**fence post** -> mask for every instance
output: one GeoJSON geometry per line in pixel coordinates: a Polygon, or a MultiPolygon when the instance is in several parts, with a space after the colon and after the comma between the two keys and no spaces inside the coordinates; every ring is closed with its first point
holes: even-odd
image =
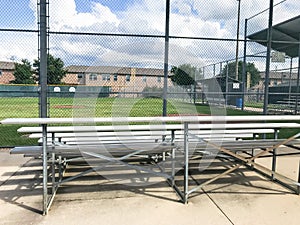
{"type": "MultiPolygon", "coordinates": [[[[40,0],[40,15],[39,32],[40,50],[39,54],[40,62],[39,78],[40,86],[40,118],[47,118],[47,57],[47,4],[47,0],[40,0]]],[[[43,123],[42,127],[43,153],[43,215],[47,214],[48,208],[48,198],[47,181],[48,177],[47,168],[47,125],[43,123]]]]}
{"type": "Polygon", "coordinates": [[[264,98],[264,102],[263,113],[265,116],[268,112],[268,108],[267,110],[268,104],[269,87],[269,83],[270,65],[271,48],[272,42],[272,32],[273,14],[273,0],[270,0],[269,14],[268,33],[267,38],[268,42],[267,46],[266,63],[266,68],[265,81],[264,98]]]}
{"type": "Polygon", "coordinates": [[[164,76],[163,95],[163,116],[166,116],[167,114],[167,97],[168,79],[168,65],[169,47],[169,34],[170,16],[170,0],[166,0],[166,15],[165,34],[165,43],[164,62],[164,76]]]}

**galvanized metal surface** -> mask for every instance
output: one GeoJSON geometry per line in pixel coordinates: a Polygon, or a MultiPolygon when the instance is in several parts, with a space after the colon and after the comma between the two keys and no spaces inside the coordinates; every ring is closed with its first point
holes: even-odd
{"type": "MultiPolygon", "coordinates": [[[[96,145],[68,146],[47,146],[47,142],[43,142],[43,188],[44,190],[43,213],[47,214],[55,196],[57,188],[64,183],[78,178],[91,172],[91,169],[64,180],[62,174],[62,169],[69,159],[73,160],[74,156],[79,157],[78,153],[74,155],[74,150],[93,158],[124,166],[139,171],[143,171],[153,175],[162,177],[168,180],[171,186],[185,204],[187,203],[190,195],[207,185],[234,171],[244,165],[248,166],[266,175],[273,177],[273,180],[282,184],[297,193],[299,188],[295,189],[290,185],[300,185],[297,181],[293,181],[285,176],[276,172],[276,154],[273,155],[273,165],[271,170],[253,161],[258,158],[264,156],[273,151],[282,145],[288,144],[300,136],[300,133],[287,139],[281,140],[267,141],[261,140],[229,141],[222,143],[222,141],[211,141],[198,137],[199,141],[195,141],[196,135],[189,132],[196,128],[192,126],[200,122],[193,117],[183,117],[170,118],[173,121],[181,122],[172,129],[172,139],[175,145],[162,145],[162,152],[172,152],[170,162],[171,168],[170,173],[165,171],[158,165],[159,171],[141,166],[129,164],[126,160],[133,156],[147,154],[151,154],[151,146],[135,144],[135,147],[139,146],[137,151],[124,151],[120,157],[111,157],[104,154],[100,151],[101,147],[96,145]],[[193,154],[190,155],[191,149],[206,149],[210,151],[209,147],[200,147],[199,143],[203,143],[229,156],[229,160],[234,160],[237,164],[231,167],[227,170],[203,183],[199,183],[196,187],[189,189],[189,169],[193,154]],[[183,191],[175,184],[176,178],[175,162],[183,162],[183,191]],[[249,158],[238,152],[248,149],[252,151],[250,143],[263,150],[249,158]],[[183,124],[183,142],[176,142],[176,137],[174,129],[182,130],[183,124]],[[54,150],[49,162],[47,156],[44,162],[45,150],[48,154],[48,147],[50,152],[54,150]],[[52,173],[47,174],[48,165],[52,166],[52,173]],[[56,178],[55,167],[58,167],[59,174],[56,178]],[[48,185],[51,185],[51,195],[48,191],[48,185]],[[62,161],[58,156],[61,156],[67,159],[62,161]],[[50,174],[52,182],[47,181],[50,174]],[[179,151],[175,158],[175,150],[179,151]],[[99,151],[93,152],[95,150],[99,151]]],[[[265,123],[266,119],[271,120],[284,120],[296,120],[298,116],[283,116],[279,117],[269,116],[265,116],[253,117],[238,116],[234,117],[228,117],[228,120],[232,122],[263,121],[263,123],[255,123],[261,125],[261,129],[268,127],[268,123],[265,123]]],[[[43,138],[47,136],[47,126],[52,122],[56,123],[55,119],[41,118],[42,124],[43,138]]],[[[133,121],[152,121],[152,118],[123,118],[122,122],[133,121]]],[[[299,128],[299,124],[295,123],[282,123],[284,127],[289,126],[292,128],[299,128]]],[[[272,126],[276,126],[274,137],[277,138],[277,130],[280,129],[280,123],[276,124],[272,123],[272,126]]],[[[231,124],[240,127],[247,126],[247,122],[238,124],[231,124]]],[[[163,121],[168,121],[169,118],[164,117],[158,117],[163,121]]],[[[205,122],[209,118],[213,117],[201,117],[205,122]]],[[[107,118],[96,118],[100,121],[107,120],[107,118]]],[[[166,154],[161,152],[164,161],[166,158],[166,154]]],[[[199,124],[202,126],[208,126],[211,124],[199,124]]],[[[129,132],[132,126],[126,126],[129,132]]],[[[165,126],[158,127],[164,131],[165,126]]],[[[166,134],[162,134],[163,142],[166,134]]],[[[13,122],[21,123],[20,119],[13,122]]],[[[223,120],[216,120],[221,122],[224,127],[223,120]]],[[[119,150],[116,144],[115,150],[119,150]]],[[[101,166],[95,169],[100,170],[101,166]]],[[[201,153],[201,151],[197,151],[197,154],[201,153]]],[[[31,120],[21,122],[25,123],[31,120]]],[[[152,145],[157,143],[153,141],[152,145]]],[[[121,129],[124,131],[125,126],[121,129]]],[[[211,125],[210,129],[214,128],[211,125]]],[[[138,125],[132,125],[133,127],[138,125]]],[[[158,147],[158,153],[160,152],[158,147]]]]}

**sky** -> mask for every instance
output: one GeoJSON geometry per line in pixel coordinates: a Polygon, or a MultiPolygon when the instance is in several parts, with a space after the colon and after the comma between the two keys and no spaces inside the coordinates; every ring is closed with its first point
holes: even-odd
{"type": "MultiPolygon", "coordinates": [[[[164,35],[165,27],[165,0],[49,0],[50,31],[101,33],[164,35]]],[[[149,38],[98,36],[61,35],[50,35],[50,53],[63,59],[66,65],[76,64],[85,65],[105,65],[126,66],[139,65],[147,67],[163,67],[164,45],[164,38],[149,38]]],[[[170,29],[170,35],[226,39],[236,38],[237,28],[237,18],[238,0],[217,1],[213,0],[171,0],[170,29]]],[[[235,42],[225,41],[207,41],[176,39],[171,39],[169,61],[173,65],[180,65],[186,63],[190,63],[198,67],[222,61],[230,60],[235,58],[235,42]]],[[[0,28],[27,29],[37,29],[37,0],[0,0],[0,28]]],[[[38,56],[38,38],[36,33],[22,33],[0,32],[0,61],[20,60],[26,58],[32,61],[38,56]]],[[[269,7],[269,2],[265,0],[241,0],[241,20],[239,36],[243,40],[244,26],[244,20],[269,7]]],[[[282,4],[274,9],[274,24],[278,23],[298,15],[300,11],[300,0],[287,0],[282,4]]],[[[268,19],[268,11],[250,20],[248,26],[248,33],[252,33],[267,27],[268,19]]],[[[249,46],[249,53],[254,53],[266,49],[256,44],[249,46]]],[[[242,42],[239,49],[239,56],[243,54],[243,47],[242,42]]],[[[283,0],[274,0],[275,4],[283,0]]],[[[286,65],[275,65],[281,67],[286,65]]]]}

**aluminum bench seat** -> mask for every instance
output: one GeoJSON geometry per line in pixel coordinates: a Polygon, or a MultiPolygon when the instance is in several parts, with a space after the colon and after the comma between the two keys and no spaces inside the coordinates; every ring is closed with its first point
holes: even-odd
{"type": "MultiPolygon", "coordinates": [[[[174,144],[170,143],[156,143],[143,143],[143,145],[130,143],[129,145],[124,144],[120,144],[98,145],[72,145],[50,146],[47,147],[47,151],[49,154],[54,153],[58,155],[64,154],[66,157],[68,154],[72,155],[81,154],[84,152],[96,152],[106,154],[106,153],[122,155],[127,154],[133,153],[135,151],[139,150],[143,154],[149,154],[160,153],[164,152],[169,151],[174,148],[174,144]]],[[[43,147],[41,146],[20,146],[14,148],[9,152],[12,154],[34,154],[41,155],[43,147]]]]}

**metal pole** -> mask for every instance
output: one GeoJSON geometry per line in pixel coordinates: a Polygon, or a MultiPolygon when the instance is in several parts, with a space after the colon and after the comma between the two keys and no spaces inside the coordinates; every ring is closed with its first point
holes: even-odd
{"type": "Polygon", "coordinates": [[[219,74],[221,75],[222,74],[222,70],[223,64],[224,63],[220,62],[220,70],[219,74]]]}
{"type": "Polygon", "coordinates": [[[164,62],[164,79],[163,98],[163,116],[167,116],[167,97],[168,79],[168,66],[169,48],[169,34],[170,16],[170,0],[166,0],[166,15],[165,34],[165,43],[164,62]]]}
{"type": "Polygon", "coordinates": [[[235,62],[236,67],[235,70],[236,68],[235,75],[237,81],[238,79],[238,66],[239,50],[239,38],[240,22],[240,12],[241,0],[237,0],[238,2],[238,11],[237,26],[237,33],[236,48],[236,64],[235,62]]]}
{"type": "Polygon", "coordinates": [[[175,148],[172,148],[172,156],[171,154],[172,160],[172,164],[171,162],[172,166],[172,175],[171,175],[172,177],[171,184],[173,188],[175,184],[175,175],[176,177],[175,168],[176,165],[175,162],[176,157],[175,152],[175,148]]]}
{"type": "Polygon", "coordinates": [[[194,81],[195,81],[193,85],[193,103],[196,104],[197,93],[196,93],[197,79],[197,74],[198,74],[196,70],[195,72],[194,81]]]}
{"type": "MultiPolygon", "coordinates": [[[[275,172],[276,172],[277,156],[277,149],[275,149],[277,148],[273,149],[272,166],[272,171],[275,172]]],[[[280,130],[275,129],[274,132],[274,139],[277,140],[278,138],[278,131],[280,130]]],[[[272,173],[271,177],[273,181],[274,179],[275,181],[275,173],[272,173]]]]}
{"type": "MultiPolygon", "coordinates": [[[[300,71],[300,43],[298,45],[298,66],[297,79],[296,94],[295,110],[295,115],[297,115],[298,111],[298,105],[299,95],[298,97],[299,91],[299,87],[300,71]]],[[[300,34],[299,33],[299,38],[298,38],[300,42],[300,34]]]]}
{"type": "MultiPolygon", "coordinates": [[[[298,183],[300,183],[300,162],[299,160],[298,173],[298,183]]],[[[297,190],[298,196],[300,193],[300,187],[298,184],[297,190]]]]}
{"type": "MultiPolygon", "coordinates": [[[[40,56],[39,54],[40,62],[39,78],[40,86],[40,118],[47,118],[47,0],[40,0],[40,22],[39,26],[40,34],[40,56]]],[[[48,176],[47,171],[47,127],[44,123],[42,126],[43,154],[43,215],[47,214],[48,209],[47,208],[48,203],[47,180],[48,176]]]]}
{"type": "Polygon", "coordinates": [[[226,79],[225,86],[226,84],[225,89],[226,94],[225,97],[225,105],[227,108],[228,102],[228,90],[229,92],[228,83],[229,69],[229,64],[227,60],[226,65],[226,79]]]}
{"type": "Polygon", "coordinates": [[[266,65],[265,84],[264,102],[263,113],[265,116],[267,113],[268,100],[269,88],[269,83],[270,65],[271,48],[272,42],[272,31],[273,13],[273,0],[270,0],[269,17],[268,30],[267,39],[268,41],[267,46],[266,65]]]}
{"type": "Polygon", "coordinates": [[[290,59],[290,63],[289,78],[289,97],[288,98],[289,104],[290,106],[291,96],[291,86],[292,72],[293,60],[292,56],[290,59]]]}
{"type": "Polygon", "coordinates": [[[188,124],[186,121],[184,124],[184,200],[183,198],[184,202],[185,205],[188,201],[189,190],[188,189],[188,179],[189,161],[189,154],[188,137],[188,124]]]}
{"type": "Polygon", "coordinates": [[[213,64],[213,75],[215,78],[216,74],[216,64],[213,64]]]}
{"type": "Polygon", "coordinates": [[[242,98],[242,106],[241,110],[243,111],[244,110],[245,102],[245,95],[247,92],[246,75],[247,77],[246,65],[247,61],[246,63],[247,46],[247,33],[248,19],[245,19],[245,23],[244,38],[244,45],[243,62],[242,79],[242,93],[243,91],[242,98]]]}

